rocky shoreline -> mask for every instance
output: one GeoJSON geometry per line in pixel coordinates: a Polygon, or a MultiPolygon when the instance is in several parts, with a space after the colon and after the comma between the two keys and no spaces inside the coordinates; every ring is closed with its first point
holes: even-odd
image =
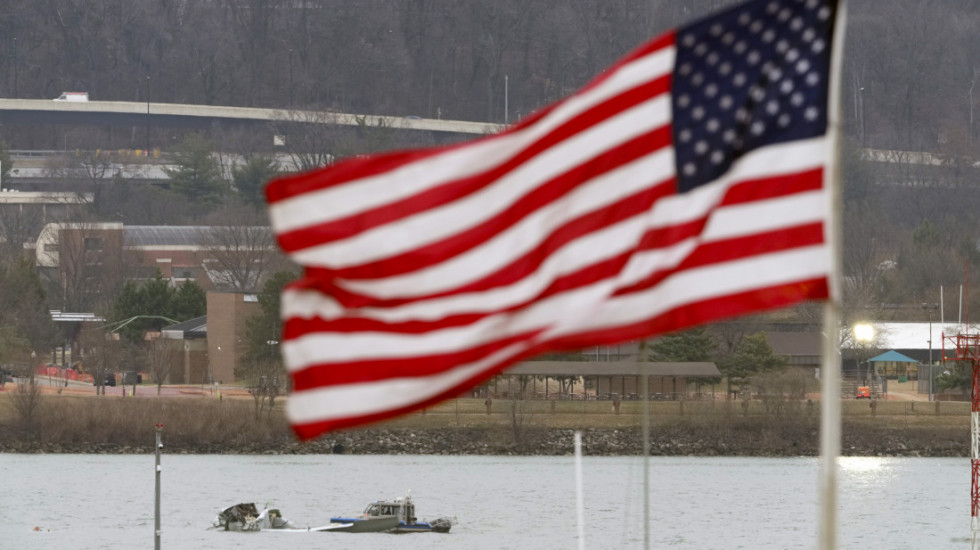
{"type": "MultiPolygon", "coordinates": [[[[256,454],[455,455],[558,456],[573,454],[574,429],[530,427],[525,429],[518,440],[510,429],[499,427],[472,428],[379,428],[333,433],[308,443],[300,443],[287,432],[275,440],[218,444],[184,441],[179,436],[164,436],[166,454],[256,454]]],[[[796,425],[766,426],[733,424],[728,426],[695,427],[679,425],[653,428],[650,433],[650,456],[755,456],[774,457],[819,456],[817,428],[796,425]]],[[[842,456],[862,456],[969,457],[969,434],[958,428],[852,426],[844,425],[842,441],[842,456]]],[[[144,454],[153,452],[152,446],[131,442],[110,443],[33,441],[12,437],[1,437],[0,453],[65,453],[144,454]]],[[[640,429],[608,429],[592,428],[583,430],[583,453],[588,456],[615,456],[638,455],[643,451],[640,429]]]]}

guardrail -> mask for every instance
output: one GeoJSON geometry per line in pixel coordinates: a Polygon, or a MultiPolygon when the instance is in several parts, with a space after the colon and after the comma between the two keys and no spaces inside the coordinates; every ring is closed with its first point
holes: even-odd
{"type": "Polygon", "coordinates": [[[12,158],[28,158],[51,157],[62,156],[68,154],[68,152],[60,150],[10,150],[9,153],[12,158]]]}

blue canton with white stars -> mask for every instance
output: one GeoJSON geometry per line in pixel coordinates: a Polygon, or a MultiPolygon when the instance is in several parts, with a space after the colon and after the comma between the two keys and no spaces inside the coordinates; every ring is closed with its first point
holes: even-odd
{"type": "Polygon", "coordinates": [[[727,171],[732,163],[749,151],[765,145],[819,136],[826,132],[830,55],[836,0],[758,0],[743,4],[678,30],[672,88],[673,128],[678,192],[684,192],[716,179],[727,171]]]}

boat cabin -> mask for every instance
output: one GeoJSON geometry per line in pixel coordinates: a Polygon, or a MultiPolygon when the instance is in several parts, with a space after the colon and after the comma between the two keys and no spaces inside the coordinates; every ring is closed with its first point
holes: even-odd
{"type": "Polygon", "coordinates": [[[364,516],[397,516],[400,522],[407,524],[414,524],[417,520],[414,505],[410,497],[396,499],[392,501],[376,501],[368,505],[364,511],[364,516]]]}

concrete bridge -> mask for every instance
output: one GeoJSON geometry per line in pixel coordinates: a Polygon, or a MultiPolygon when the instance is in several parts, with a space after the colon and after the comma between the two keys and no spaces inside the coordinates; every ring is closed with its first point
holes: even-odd
{"type": "Polygon", "coordinates": [[[491,134],[500,131],[504,126],[497,124],[465,121],[340,113],[335,112],[161,103],[146,102],[98,101],[77,102],[30,99],[0,99],[0,123],[30,123],[83,124],[119,126],[188,127],[210,127],[214,122],[260,123],[327,124],[349,126],[364,124],[371,126],[381,125],[397,129],[459,134],[491,134]]]}

